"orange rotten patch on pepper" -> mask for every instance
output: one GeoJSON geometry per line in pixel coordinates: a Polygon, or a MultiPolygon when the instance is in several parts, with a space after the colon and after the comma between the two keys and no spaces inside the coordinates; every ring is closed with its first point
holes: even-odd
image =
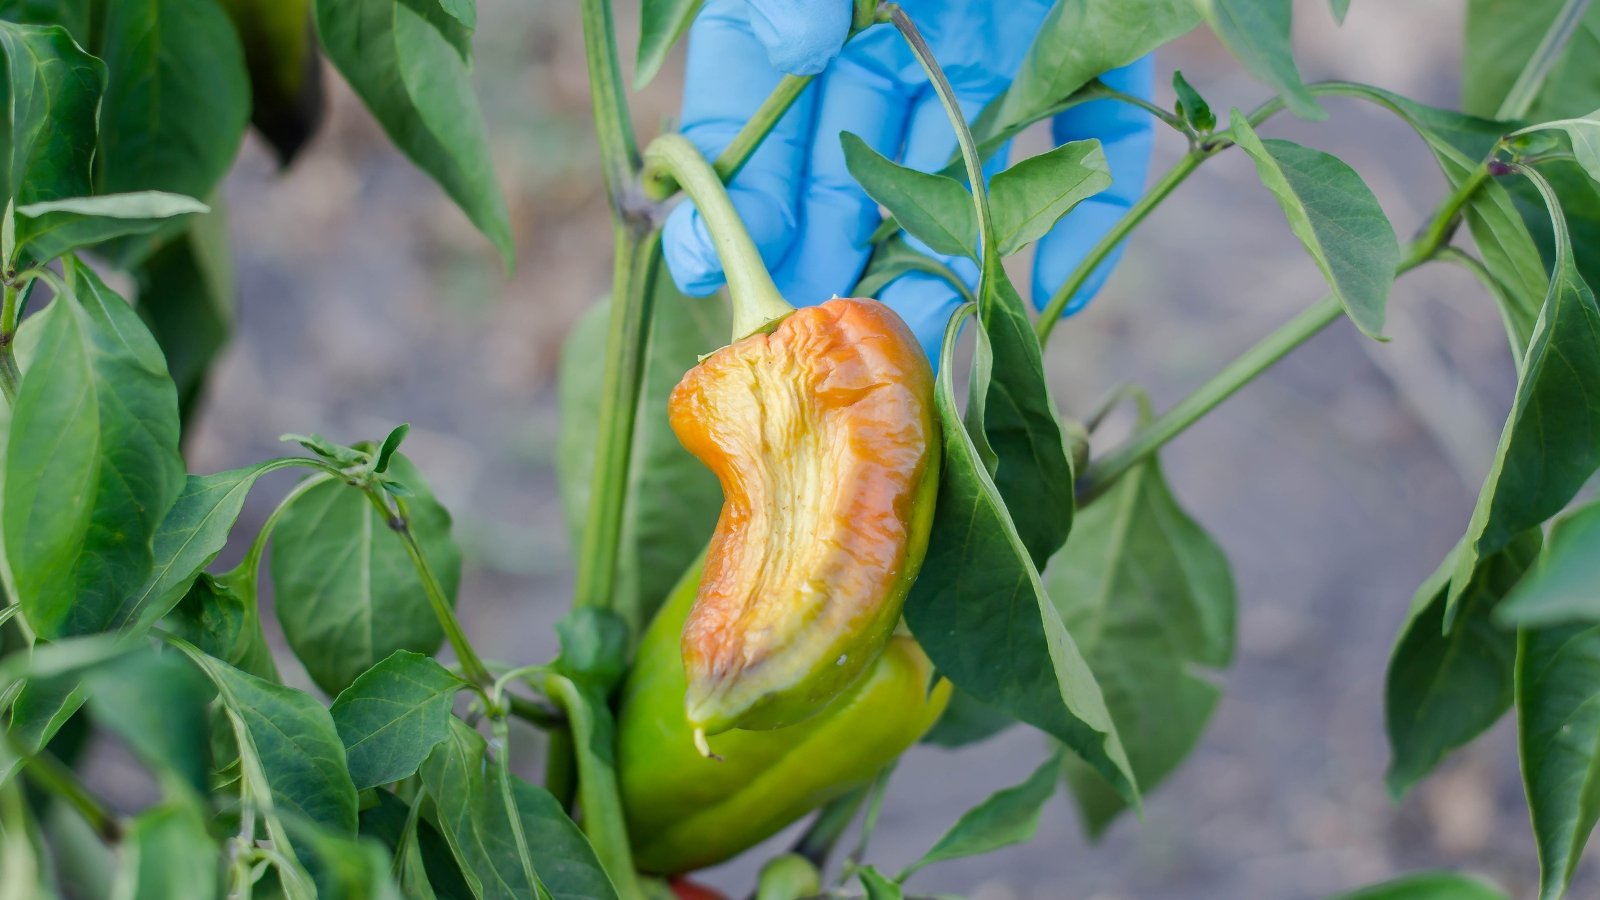
{"type": "Polygon", "coordinates": [[[787,315],[768,333],[757,332],[711,354],[685,376],[670,398],[671,425],[684,446],[720,477],[725,500],[681,646],[688,682],[685,712],[698,740],[731,728],[761,729],[788,726],[815,714],[854,682],[887,644],[925,551],[935,498],[939,450],[931,368],[909,328],[891,309],[873,300],[838,298],[787,315]]]}

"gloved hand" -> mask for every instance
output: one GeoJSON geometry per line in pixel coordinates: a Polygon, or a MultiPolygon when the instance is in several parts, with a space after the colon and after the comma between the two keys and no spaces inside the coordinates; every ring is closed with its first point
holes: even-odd
{"type": "MultiPolygon", "coordinates": [[[[937,171],[948,162],[955,148],[955,135],[930,83],[902,38],[889,26],[877,26],[844,46],[852,12],[851,0],[709,0],[690,30],[682,132],[712,159],[726,146],[785,73],[822,74],[797,101],[730,185],[730,195],[784,296],[795,305],[817,304],[852,288],[870,254],[869,237],[881,221],[877,208],[846,169],[839,133],[852,131],[881,153],[919,171],[937,171]]],[[[1113,175],[1112,187],[1081,204],[1039,242],[1033,282],[1034,301],[1040,308],[1143,190],[1153,127],[1147,113],[1117,101],[1098,101],[1073,108],[1052,120],[1055,141],[1100,138],[1113,175]]],[[[939,59],[969,120],[1008,86],[1051,4],[1046,0],[901,0],[939,59]]],[[[724,273],[703,220],[686,202],[672,212],[664,229],[664,257],[680,290],[698,296],[712,293],[724,283],[724,273]]],[[[887,286],[879,296],[908,322],[931,357],[936,360],[944,328],[960,297],[940,277],[910,272],[887,286]]],[[[1152,92],[1153,64],[1149,57],[1102,77],[1113,88],[1148,98],[1152,92]]],[[[1120,247],[1096,271],[1066,308],[1069,313],[1081,308],[1103,283],[1120,254],[1120,247]]],[[[971,260],[940,257],[973,285],[978,272],[971,260]]],[[[1006,149],[992,156],[987,175],[1005,167],[1006,149]]]]}

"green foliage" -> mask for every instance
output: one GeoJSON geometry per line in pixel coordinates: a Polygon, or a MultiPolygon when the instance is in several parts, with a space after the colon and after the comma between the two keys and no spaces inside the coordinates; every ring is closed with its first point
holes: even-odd
{"type": "Polygon", "coordinates": [[[870,196],[889,211],[906,231],[939,253],[975,258],[977,227],[971,196],[961,182],[943,175],[923,173],[897,164],[880,154],[853,133],[843,132],[840,139],[850,173],[870,196]]]}
{"type": "Polygon", "coordinates": [[[1055,149],[1024,160],[996,174],[988,187],[999,253],[1010,256],[1042,237],[1080,202],[1110,186],[1111,174],[1098,140],[1068,142],[1055,149]]]}
{"type": "Polygon", "coordinates": [[[1503,623],[1532,628],[1576,622],[1600,622],[1600,503],[1592,503],[1578,509],[1555,522],[1537,564],[1506,598],[1497,612],[1497,618],[1503,623]]]}
{"type": "Polygon", "coordinates": [[[1581,624],[1523,632],[1519,638],[1516,673],[1519,744],[1524,780],[1540,863],[1542,900],[1562,898],[1600,813],[1600,704],[1595,703],[1595,685],[1600,683],[1600,626],[1581,624]]]}
{"type": "Polygon", "coordinates": [[[5,107],[9,115],[0,118],[0,138],[4,144],[0,189],[7,201],[19,205],[89,195],[96,136],[96,115],[106,84],[106,65],[83,51],[66,30],[56,26],[18,25],[0,21],[0,49],[5,53],[5,107]]]}
{"type": "Polygon", "coordinates": [[[1326,113],[1304,85],[1293,59],[1291,43],[1292,3],[1287,0],[1195,0],[1195,4],[1218,37],[1253,75],[1273,88],[1295,114],[1308,119],[1326,119],[1326,113]]]}
{"type": "Polygon", "coordinates": [[[425,655],[399,650],[364,672],[335,699],[330,711],[347,755],[349,772],[358,791],[406,779],[415,773],[437,745],[448,738],[454,696],[468,685],[425,655]]]}
{"type": "Polygon", "coordinates": [[[1064,753],[1057,749],[1021,784],[996,792],[968,811],[923,856],[901,873],[896,880],[902,882],[919,869],[936,862],[983,854],[1031,839],[1036,830],[1042,808],[1054,793],[1059,782],[1064,753]]]}
{"type": "Polygon", "coordinates": [[[644,0],[640,5],[640,32],[634,78],[634,87],[641,90],[652,81],[674,46],[686,32],[703,4],[703,0],[644,0]]]}
{"type": "Polygon", "coordinates": [[[1440,872],[1412,875],[1338,895],[1331,900],[1506,900],[1507,894],[1477,878],[1451,873],[1440,872]]]}

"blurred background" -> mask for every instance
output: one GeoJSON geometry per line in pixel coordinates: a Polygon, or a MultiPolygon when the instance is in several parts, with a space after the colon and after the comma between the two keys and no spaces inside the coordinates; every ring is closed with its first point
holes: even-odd
{"type": "MultiPolygon", "coordinates": [[[[1410,870],[1443,866],[1483,872],[1521,897],[1535,891],[1536,867],[1508,719],[1397,804],[1385,792],[1382,687],[1386,657],[1414,590],[1463,532],[1515,381],[1495,306],[1463,271],[1432,267],[1405,276],[1395,287],[1387,346],[1338,322],[1172,444],[1163,457],[1177,496],[1229,554],[1241,601],[1238,650],[1217,715],[1194,758],[1148,797],[1143,821],[1122,818],[1097,845],[1087,840],[1064,794],[1047,807],[1036,839],[1025,846],[923,870],[911,887],[979,898],[1313,898],[1410,870]]],[[[596,161],[576,4],[535,0],[479,0],[477,81],[517,236],[518,268],[507,278],[492,250],[434,185],[399,156],[358,101],[330,71],[327,125],[286,174],[253,134],[225,188],[239,284],[238,334],[218,367],[190,446],[191,469],[205,473],[280,454],[279,433],[318,431],[340,442],[379,437],[399,421],[413,425],[407,448],[452,512],[468,563],[458,604],[469,634],[485,656],[522,663],[548,659],[572,588],[570,552],[552,464],[559,423],[554,377],[563,336],[609,284],[610,231],[596,161]]],[[[1163,408],[1323,292],[1321,280],[1242,153],[1227,153],[1207,164],[1137,234],[1121,267],[1089,309],[1058,329],[1047,359],[1056,396],[1067,413],[1082,416],[1116,383],[1143,384],[1163,408]]],[[[1454,0],[1357,1],[1340,29],[1322,0],[1296,3],[1299,61],[1307,79],[1356,78],[1446,107],[1457,100],[1462,5],[1454,0]]],[[[891,783],[868,859],[891,871],[916,858],[970,805],[1029,773],[1046,753],[1038,734],[1017,729],[964,751],[916,748],[891,783]]],[[[1357,101],[1330,99],[1328,123],[1273,122],[1265,131],[1335,152],[1362,172],[1405,239],[1443,194],[1443,180],[1420,142],[1400,123],[1357,101]]],[[[1203,28],[1159,55],[1158,100],[1170,105],[1170,72],[1179,67],[1220,113],[1266,97],[1203,28]]],[[[681,81],[676,59],[633,106],[642,137],[673,119],[681,81]]],[[[289,482],[272,479],[253,494],[238,534],[253,533],[289,482]]],[[[732,863],[705,876],[737,897],[749,889],[756,863],[732,863]]],[[[1184,150],[1175,134],[1158,134],[1154,173],[1184,150]]],[[[634,43],[634,10],[623,2],[618,21],[627,58],[634,43]]],[[[537,773],[537,743],[521,740],[518,769],[537,773]]],[[[1128,424],[1113,421],[1096,445],[1104,450],[1128,424]]],[[[1593,873],[1571,896],[1600,896],[1593,873]]],[[[1032,134],[1019,150],[1043,150],[1043,135],[1032,134]]],[[[284,676],[311,686],[291,662],[284,676]]]]}

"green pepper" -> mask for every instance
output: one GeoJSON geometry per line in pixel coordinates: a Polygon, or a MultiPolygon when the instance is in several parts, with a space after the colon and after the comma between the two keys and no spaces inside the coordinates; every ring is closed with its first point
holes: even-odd
{"type": "Polygon", "coordinates": [[[942,712],[951,694],[948,681],[935,678],[931,662],[910,636],[895,635],[863,676],[818,715],[790,727],[760,731],[732,730],[708,738],[715,759],[697,753],[683,704],[687,683],[678,642],[699,584],[702,564],[698,561],[682,578],[646,632],[623,690],[618,725],[618,764],[621,793],[637,867],[649,873],[675,874],[721,862],[760,842],[821,805],[866,784],[925,733],[942,712]]]}

